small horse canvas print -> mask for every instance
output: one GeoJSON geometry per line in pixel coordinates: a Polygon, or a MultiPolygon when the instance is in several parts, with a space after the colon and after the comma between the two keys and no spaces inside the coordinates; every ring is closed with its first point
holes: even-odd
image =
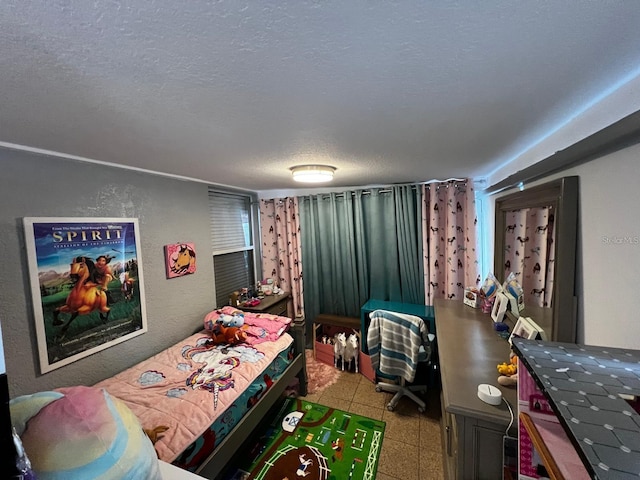
{"type": "Polygon", "coordinates": [[[179,243],[167,245],[165,247],[166,273],[168,278],[173,278],[195,273],[196,269],[196,260],[195,245],[192,243],[179,243]]]}

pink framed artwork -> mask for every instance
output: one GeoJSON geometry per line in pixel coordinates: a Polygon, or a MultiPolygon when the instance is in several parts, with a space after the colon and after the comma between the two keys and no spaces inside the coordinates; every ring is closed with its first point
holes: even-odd
{"type": "Polygon", "coordinates": [[[170,244],[165,246],[165,250],[166,272],[167,278],[174,278],[194,273],[196,270],[196,260],[195,247],[193,243],[179,243],[175,244],[170,244]]]}

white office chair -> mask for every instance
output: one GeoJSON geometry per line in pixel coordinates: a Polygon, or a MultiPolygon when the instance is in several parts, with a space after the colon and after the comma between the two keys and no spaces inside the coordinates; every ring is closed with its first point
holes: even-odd
{"type": "Polygon", "coordinates": [[[418,406],[419,412],[424,412],[427,404],[413,392],[426,392],[428,385],[406,385],[414,381],[419,362],[430,365],[432,360],[432,346],[435,341],[435,335],[428,333],[427,325],[420,317],[381,310],[377,310],[370,313],[371,322],[367,334],[367,340],[372,367],[385,375],[399,378],[400,384],[381,382],[376,383],[376,391],[396,392],[394,396],[387,405],[388,411],[393,411],[397,405],[401,397],[406,396],[413,400],[418,406]]]}

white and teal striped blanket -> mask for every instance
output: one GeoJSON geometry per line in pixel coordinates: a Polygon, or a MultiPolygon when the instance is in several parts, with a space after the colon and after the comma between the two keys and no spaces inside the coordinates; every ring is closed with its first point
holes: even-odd
{"type": "Polygon", "coordinates": [[[400,376],[409,382],[413,382],[416,373],[418,362],[430,357],[431,352],[429,334],[427,326],[420,317],[383,310],[376,310],[370,313],[371,322],[367,334],[367,341],[372,367],[387,375],[400,376]],[[425,349],[420,349],[421,345],[425,349]]]}

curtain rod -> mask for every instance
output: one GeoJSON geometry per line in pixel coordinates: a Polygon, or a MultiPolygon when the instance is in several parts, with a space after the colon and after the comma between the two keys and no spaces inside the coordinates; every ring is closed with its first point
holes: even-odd
{"type": "MultiPolygon", "coordinates": [[[[437,190],[442,187],[448,188],[452,183],[455,186],[461,185],[466,186],[469,179],[466,179],[451,178],[446,180],[434,180],[427,182],[408,184],[398,184],[393,186],[410,186],[414,189],[422,185],[441,184],[436,187],[437,190]]],[[[379,193],[390,193],[393,191],[388,187],[379,187],[382,189],[377,192],[379,193]]],[[[273,202],[277,200],[282,204],[283,199],[260,199],[266,203],[273,202]]],[[[372,193],[369,189],[361,190],[363,195],[369,195],[372,193]]],[[[334,196],[339,197],[344,197],[346,192],[339,192],[334,196]]],[[[325,196],[323,198],[328,198],[327,194],[317,194],[325,196]]],[[[308,197],[313,195],[303,195],[300,197],[308,197]]],[[[355,192],[351,192],[352,196],[355,195],[355,192]]],[[[290,198],[289,196],[284,198],[290,198]]]]}

